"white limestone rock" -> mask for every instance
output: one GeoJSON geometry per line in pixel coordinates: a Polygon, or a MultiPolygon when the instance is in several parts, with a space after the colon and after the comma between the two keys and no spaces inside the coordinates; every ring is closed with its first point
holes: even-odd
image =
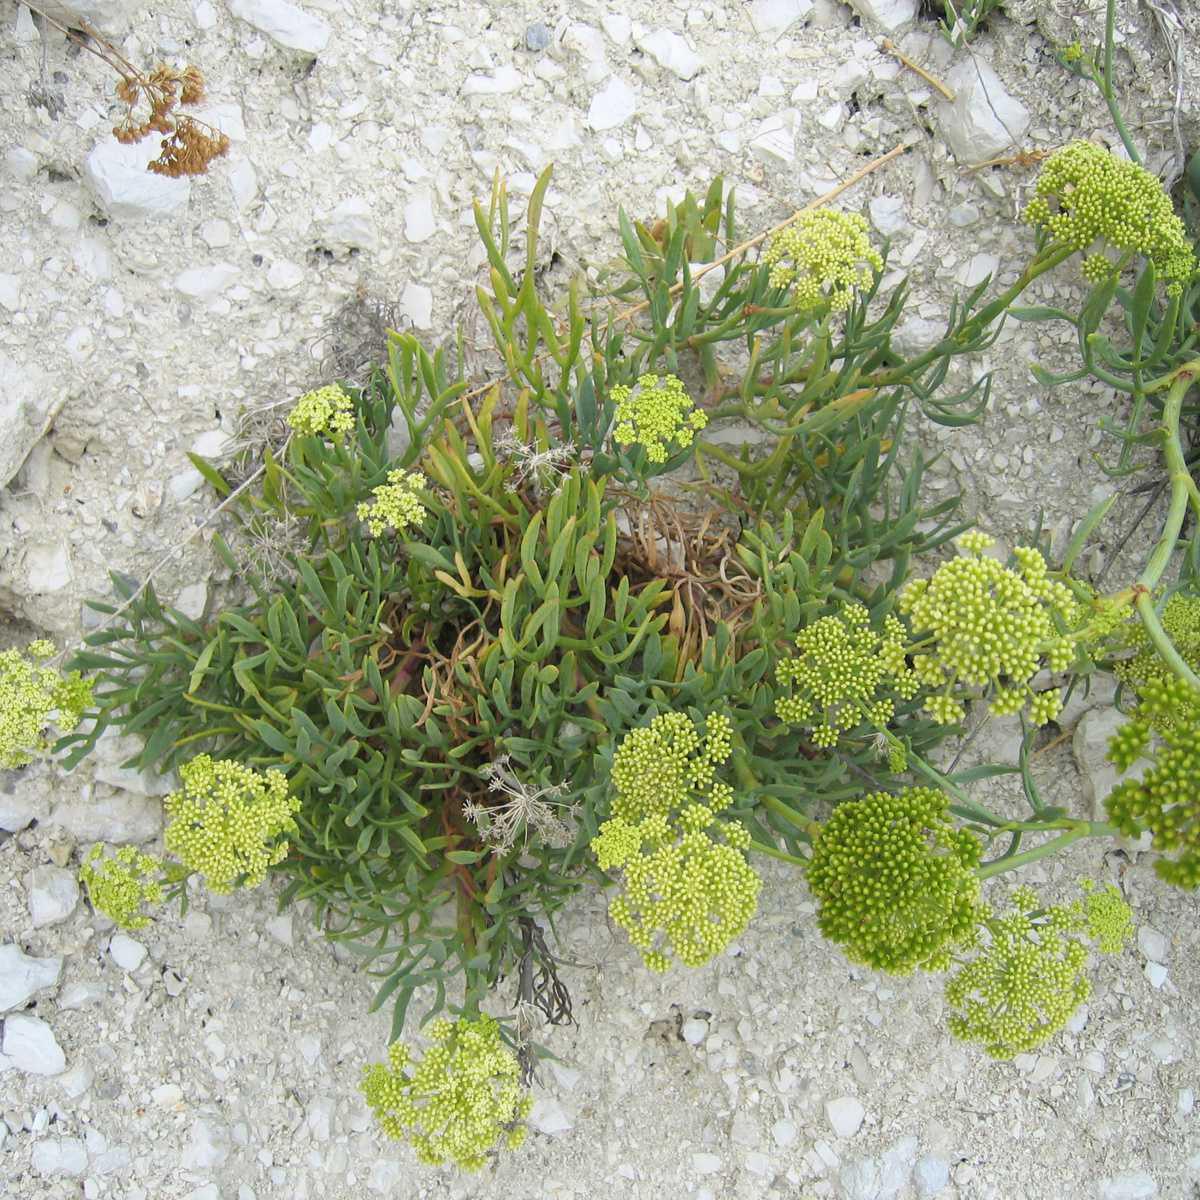
{"type": "Polygon", "coordinates": [[[44,1177],[59,1175],[71,1177],[78,1177],[84,1174],[88,1165],[88,1155],[84,1141],[79,1138],[46,1138],[34,1143],[31,1154],[31,1165],[37,1174],[44,1177]]]}
{"type": "Polygon", "coordinates": [[[4,1033],[0,1051],[12,1066],[25,1073],[50,1076],[61,1074],[65,1069],[65,1056],[55,1037],[52,1029],[43,1019],[24,1013],[13,1013],[3,1018],[4,1033]]]}
{"type": "Polygon", "coordinates": [[[852,1137],[859,1131],[865,1117],[865,1109],[859,1101],[852,1097],[840,1097],[825,1103],[825,1114],[832,1129],[839,1137],[846,1138],[852,1137]]]}
{"type": "Polygon", "coordinates": [[[400,299],[400,309],[417,330],[429,330],[432,326],[433,293],[429,287],[409,282],[405,287],[400,299]]]}
{"type": "Polygon", "coordinates": [[[593,98],[589,107],[587,122],[591,129],[598,132],[616,128],[624,124],[636,113],[638,105],[637,95],[631,86],[617,75],[610,77],[603,88],[593,98]]]}
{"type": "Polygon", "coordinates": [[[636,46],[654,60],[660,67],[671,72],[681,79],[687,81],[695,77],[703,67],[703,61],[681,35],[666,29],[657,29],[635,37],[636,46]]]}
{"type": "Polygon", "coordinates": [[[319,238],[322,246],[337,254],[356,249],[372,252],[378,249],[379,237],[369,203],[361,197],[351,197],[337,205],[320,223],[319,238]]]}
{"type": "Polygon", "coordinates": [[[60,410],[72,395],[72,389],[64,385],[63,376],[52,376],[27,363],[19,363],[0,353],[0,372],[6,383],[0,394],[0,466],[0,487],[6,486],[24,463],[29,453],[45,434],[60,410]]]}
{"type": "Polygon", "coordinates": [[[73,871],[55,866],[49,865],[34,868],[27,877],[28,903],[32,924],[35,929],[60,923],[70,917],[78,904],[80,891],[76,876],[73,871]]]}
{"type": "Polygon", "coordinates": [[[310,15],[286,0],[230,0],[230,10],[234,16],[247,22],[281,46],[315,56],[327,48],[331,33],[330,25],[320,17],[310,15]]]}
{"type": "MultiPolygon", "coordinates": [[[[94,765],[95,777],[99,782],[145,797],[159,797],[167,795],[177,787],[177,779],[174,772],[161,775],[149,769],[139,771],[121,765],[140,752],[143,744],[139,737],[120,734],[110,727],[99,739],[90,760],[94,765]]],[[[193,444],[192,451],[205,457],[220,457],[214,451],[227,442],[226,435],[218,431],[209,431],[218,434],[219,441],[202,434],[193,444]]]]}
{"type": "Polygon", "coordinates": [[[206,1118],[197,1118],[193,1123],[188,1144],[181,1156],[181,1165],[188,1170],[205,1170],[222,1166],[228,1157],[230,1149],[230,1137],[228,1129],[222,1124],[206,1118]]]}
{"type": "Polygon", "coordinates": [[[127,221],[138,221],[169,216],[185,209],[189,201],[191,185],[187,178],[172,178],[150,172],[146,165],[159,154],[159,143],[154,137],[126,146],[110,136],[95,146],[85,159],[84,176],[96,200],[110,218],[127,221]]]}
{"type": "Polygon", "coordinates": [[[977,52],[967,60],[960,62],[946,75],[945,82],[955,94],[954,102],[939,101],[937,111],[942,135],[957,160],[964,164],[977,163],[999,156],[1015,144],[1020,144],[1030,124],[1030,113],[1022,103],[1010,95],[994,70],[977,52]]]}
{"type": "Polygon", "coordinates": [[[916,18],[920,0],[845,0],[865,23],[881,28],[892,34],[916,18]]]}
{"type": "Polygon", "coordinates": [[[204,300],[216,298],[236,281],[241,274],[239,268],[228,262],[219,262],[207,266],[190,268],[175,276],[174,287],[186,296],[204,300]]]}
{"type": "Polygon", "coordinates": [[[1099,1200],[1151,1200],[1158,1195],[1158,1187],[1153,1178],[1145,1172],[1133,1172],[1105,1179],[1101,1181],[1098,1193],[1099,1200]]]}
{"type": "Polygon", "coordinates": [[[0,830],[8,832],[18,832],[26,828],[34,821],[45,821],[50,811],[51,789],[44,768],[36,764],[21,770],[0,770],[0,830]]]}
{"type": "Polygon", "coordinates": [[[948,1164],[935,1156],[925,1155],[916,1162],[914,1173],[914,1181],[918,1194],[923,1200],[937,1196],[949,1185],[950,1175],[948,1164]]]}
{"type": "Polygon", "coordinates": [[[889,237],[907,228],[909,223],[905,213],[905,202],[903,197],[892,195],[881,195],[872,199],[869,204],[870,221],[880,233],[889,237]]]}
{"type": "Polygon", "coordinates": [[[462,94],[466,96],[484,96],[510,94],[521,90],[525,83],[520,73],[512,65],[506,64],[489,73],[474,73],[468,76],[463,85],[462,94]]]}
{"type": "Polygon", "coordinates": [[[23,1007],[37,992],[55,986],[61,975],[63,961],[61,957],[36,958],[26,955],[14,942],[0,946],[0,1013],[23,1007]]]}
{"type": "Polygon", "coordinates": [[[420,188],[404,206],[404,224],[406,240],[412,243],[420,243],[433,236],[437,228],[433,207],[432,192],[427,188],[420,188]]]}
{"type": "Polygon", "coordinates": [[[61,802],[52,809],[50,820],[61,827],[78,841],[101,841],[113,844],[140,844],[153,840],[162,829],[162,803],[156,798],[127,791],[117,791],[109,797],[101,794],[104,789],[97,789],[94,794],[77,796],[61,802]]]}
{"type": "Polygon", "coordinates": [[[565,1133],[573,1127],[573,1122],[557,1099],[543,1096],[536,1099],[529,1114],[528,1121],[533,1128],[544,1134],[553,1136],[565,1133]]]}
{"type": "Polygon", "coordinates": [[[778,37],[788,30],[795,22],[803,19],[810,13],[813,7],[812,0],[754,0],[749,9],[749,15],[752,27],[757,34],[764,37],[778,37]]]}
{"type": "Polygon", "coordinates": [[[136,970],[146,958],[147,950],[143,944],[123,933],[119,932],[114,934],[110,940],[109,949],[109,954],[116,965],[126,972],[131,972],[136,970]]]}

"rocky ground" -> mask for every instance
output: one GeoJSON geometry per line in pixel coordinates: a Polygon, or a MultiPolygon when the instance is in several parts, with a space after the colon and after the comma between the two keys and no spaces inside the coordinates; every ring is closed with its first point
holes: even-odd
{"type": "MultiPolygon", "coordinates": [[[[119,113],[108,68],[51,33],[46,46],[49,98],[36,96],[43,47],[26,9],[1,4],[0,356],[5,380],[0,411],[0,617],[6,646],[41,632],[65,644],[81,636],[84,597],[107,595],[109,568],[141,578],[158,563],[160,593],[197,612],[213,600],[208,493],[184,452],[232,453],[244,411],[286,401],[352,363],[373,303],[435,341],[467,313],[479,264],[470,206],[500,167],[518,201],[547,162],[556,164],[543,227],[557,278],[614,256],[617,205],[644,219],[720,171],[736,189],[745,232],[766,228],[894,144],[914,147],[843,197],[892,240],[892,264],[915,288],[904,336],[916,347],[935,337],[953,291],[993,273],[1002,285],[1020,273],[1032,240],[1016,218],[1033,173],[973,164],[1086,136],[1115,141],[1100,99],[1054,64],[1051,45],[1103,36],[1100,0],[1013,0],[967,51],[951,49],[909,0],[705,0],[682,4],[346,2],[80,0],[75,8],[110,33],[133,63],[180,59],[200,66],[231,153],[194,183],[146,175],[151,149],[119,147],[107,133],[119,113]],[[889,32],[906,54],[957,91],[953,105],[879,46],[889,32]]],[[[593,896],[570,907],[558,931],[579,1027],[552,1032],[527,1147],[477,1178],[425,1170],[376,1134],[355,1088],[362,1064],[383,1054],[387,1020],[366,1015],[372,981],[314,931],[302,910],[277,916],[270,888],[226,900],[198,895],[184,918],[167,914],[135,936],[117,935],[77,897],[73,868],[93,840],[154,842],[163,782],[120,770],[126,750],[114,742],[70,775],[40,764],[0,781],[0,1194],[19,1198],[488,1197],[708,1197],[1180,1200],[1200,1194],[1200,1118],[1193,1113],[1200,987],[1195,899],[1161,885],[1143,855],[1084,845],[1030,879],[1055,896],[1081,875],[1118,882],[1136,913],[1138,945],[1096,967],[1094,998],[1043,1052],[996,1064],[948,1038],[937,981],[892,979],[853,968],[817,934],[807,893],[783,868],[768,867],[759,916],[737,947],[703,970],[650,977],[593,896]]],[[[935,493],[961,488],[980,523],[1013,542],[1040,512],[1061,543],[1079,514],[1114,487],[1091,461],[1114,396],[1088,384],[1046,392],[1028,366],[1072,363],[1074,345],[1052,326],[1012,326],[973,370],[997,372],[990,415],[977,428],[913,431],[943,456],[929,478],[935,493]]],[[[1196,142],[1197,61],[1173,58],[1152,10],[1122,2],[1120,67],[1127,117],[1154,168],[1179,173],[1179,138],[1196,142]]],[[[1084,805],[1108,712],[1101,703],[1037,768],[1065,802],[1084,805]]],[[[1066,270],[1040,282],[1038,294],[1068,307],[1082,292],[1066,270]]],[[[1013,730],[996,726],[983,750],[1011,750],[1013,730]]],[[[1105,532],[1084,562],[1098,567],[1112,540],[1105,532]]]]}

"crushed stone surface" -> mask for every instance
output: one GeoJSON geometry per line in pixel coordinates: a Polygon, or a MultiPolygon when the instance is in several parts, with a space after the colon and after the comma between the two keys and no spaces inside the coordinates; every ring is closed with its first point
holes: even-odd
{"type": "MultiPolygon", "coordinates": [[[[910,344],[938,336],[952,295],[986,277],[1010,284],[1030,254],[1033,234],[1018,219],[1034,170],[960,162],[962,129],[1007,115],[1017,150],[1049,149],[1079,135],[1116,143],[1100,97],[1053,63],[1052,43],[1103,37],[1103,3],[1014,0],[965,51],[953,51],[911,5],[797,0],[511,4],[349,0],[170,0],[158,6],[96,0],[88,9],[131,62],[193,61],[207,76],[209,117],[233,142],[204,178],[155,190],[113,153],[113,74],[94,57],[47,36],[48,103],[36,102],[43,46],[26,10],[1,7],[0,362],[34,430],[23,466],[0,495],[0,635],[7,646],[40,633],[70,643],[85,629],[84,598],[109,596],[109,570],[139,578],[182,544],[156,577],[163,598],[201,606],[220,576],[208,543],[213,500],[185,453],[231,453],[245,412],[283,404],[331,377],[352,374],[380,343],[370,312],[436,340],[461,319],[481,372],[487,368],[486,329],[470,312],[482,262],[470,207],[503,172],[517,212],[543,166],[556,164],[541,230],[546,289],[616,257],[616,207],[645,220],[719,172],[734,186],[744,235],[766,229],[901,141],[914,147],[841,198],[891,238],[889,287],[910,276],[910,344]],[[997,79],[1005,91],[987,111],[959,113],[878,46],[884,9],[898,46],[937,77],[997,79]]],[[[794,873],[768,863],[758,916],[734,948],[704,969],[652,976],[606,917],[604,895],[582,896],[555,921],[578,1026],[548,1031],[529,1143],[477,1177],[424,1169],[376,1132],[356,1087],[363,1064],[383,1056],[390,1016],[368,1013],[373,980],[299,908],[278,916],[272,886],[227,898],[203,896],[124,937],[46,870],[74,866],[91,840],[123,831],[151,846],[158,830],[156,781],[119,775],[109,763],[33,768],[0,780],[0,818],[23,812],[34,823],[0,839],[0,943],[63,967],[21,963],[20,1020],[4,1022],[22,1056],[58,1073],[35,1074],[0,1056],[0,1194],[15,1200],[466,1197],[941,1200],[1189,1200],[1200,1192],[1200,1118],[1195,1113],[1200,945],[1194,898],[1162,885],[1137,847],[1086,845],[1021,877],[1058,899],[1082,876],[1119,883],[1144,934],[1119,957],[1094,964],[1092,999],[1042,1052],[997,1064],[947,1035],[938,980],[891,978],[855,968],[816,932],[813,903],[794,873]]],[[[987,419],[964,430],[914,420],[910,433],[930,456],[929,496],[964,492],[968,513],[1011,546],[1038,520],[1064,546],[1074,519],[1118,487],[1092,460],[1115,452],[1098,427],[1122,402],[1098,383],[1045,390],[1028,367],[1074,367],[1075,342],[1057,326],[1009,323],[993,346],[952,377],[960,384],[994,371],[987,419]]],[[[1152,167],[1172,169],[1174,75],[1161,38],[1141,7],[1122,14],[1124,112],[1152,167]]],[[[1049,795],[1081,809],[1084,786],[1068,744],[1047,750],[1038,764],[1049,795]]],[[[1066,268],[1040,281],[1024,301],[1072,307],[1083,287],[1066,268]]],[[[1180,63],[1183,135],[1192,137],[1199,68],[1186,39],[1180,63]]],[[[1011,752],[1014,730],[996,721],[971,752],[1011,752]]],[[[1111,587],[1143,554],[1149,523],[1109,570],[1111,587]]],[[[1081,560],[1096,572],[1116,546],[1106,531],[1081,560]]],[[[1123,497],[1107,530],[1122,528],[1141,502],[1123,497]]],[[[513,1003],[502,983],[493,1011],[513,1003]]]]}

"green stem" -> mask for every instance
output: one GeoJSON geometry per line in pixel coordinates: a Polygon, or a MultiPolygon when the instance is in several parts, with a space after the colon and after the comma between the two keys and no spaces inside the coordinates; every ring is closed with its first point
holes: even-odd
{"type": "Polygon", "coordinates": [[[788,805],[778,798],[769,794],[765,794],[760,797],[760,802],[769,810],[809,837],[813,837],[820,831],[820,825],[809,817],[788,805]]]}
{"type": "MultiPolygon", "coordinates": [[[[1056,837],[1036,847],[977,869],[976,876],[983,880],[1029,864],[1056,853],[1076,842],[1088,837],[1113,836],[1119,832],[1115,827],[1105,822],[1078,821],[1070,823],[1072,827],[1056,837]]],[[[1012,823],[1016,825],[1029,825],[1033,823],[1012,823]]],[[[1059,822],[1050,827],[1062,827],[1059,822]]]]}
{"type": "Polygon", "coordinates": [[[1132,162],[1141,166],[1141,157],[1125,124],[1117,102],[1113,82],[1115,31],[1115,0],[1107,0],[1103,76],[1099,79],[1093,70],[1093,79],[1104,98],[1122,142],[1132,162]]]}
{"type": "Polygon", "coordinates": [[[1137,594],[1135,607],[1153,645],[1172,671],[1192,687],[1200,691],[1200,679],[1171,642],[1155,610],[1152,593],[1165,571],[1176,548],[1189,505],[1200,519],[1200,492],[1190,473],[1180,435],[1181,412],[1183,400],[1200,371],[1200,361],[1193,361],[1174,373],[1164,404],[1160,431],[1171,490],[1168,511],[1161,535],[1135,586],[1137,594]]]}
{"type": "Polygon", "coordinates": [[[915,753],[909,751],[909,764],[939,788],[950,793],[956,803],[950,806],[950,811],[968,820],[975,820],[993,827],[1004,826],[1004,818],[974,801],[956,784],[947,776],[932,766],[915,753]]]}
{"type": "Polygon", "coordinates": [[[753,840],[750,844],[750,850],[794,865],[804,867],[808,866],[808,860],[801,857],[791,855],[766,844],[753,840]]]}

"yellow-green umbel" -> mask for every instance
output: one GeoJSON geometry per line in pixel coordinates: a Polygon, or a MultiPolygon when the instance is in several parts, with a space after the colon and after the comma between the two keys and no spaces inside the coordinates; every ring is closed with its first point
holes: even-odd
{"type": "Polygon", "coordinates": [[[524,1122],[533,1100],[520,1083],[520,1066],[514,1054],[501,1042],[498,1023],[486,1015],[476,1020],[436,1020],[429,1029],[433,1043],[415,1064],[407,1045],[395,1041],[388,1047],[388,1063],[375,1063],[364,1068],[361,1089],[383,1132],[394,1139],[411,1141],[422,1164],[437,1166],[448,1161],[467,1171],[478,1171],[499,1142],[516,1150],[527,1135],[524,1122]]]}
{"type": "Polygon", "coordinates": [[[761,882],[745,858],[751,836],[741,824],[716,818],[733,800],[733,789],[716,774],[731,753],[732,729],[729,719],[718,713],[705,718],[703,737],[691,716],[671,711],[625,736],[614,755],[612,778],[616,791],[610,820],[603,822],[591,845],[602,870],[621,869],[625,891],[610,903],[610,917],[625,930],[651,970],[666,970],[673,956],[688,967],[704,964],[743,932],[756,909],[761,882]]]}
{"type": "Polygon", "coordinates": [[[338,385],[329,385],[309,392],[302,396],[288,413],[287,421],[293,430],[302,435],[313,436],[331,435],[339,439],[346,433],[353,431],[355,422],[352,399],[338,385]]]}
{"type": "Polygon", "coordinates": [[[905,585],[898,602],[923,650],[913,656],[913,670],[924,686],[943,689],[926,700],[925,708],[938,723],[950,724],[962,718],[965,710],[956,690],[960,684],[991,688],[990,709],[997,715],[1010,715],[1029,705],[1032,722],[1040,725],[1054,718],[1062,706],[1058,689],[1035,694],[1030,683],[1043,667],[1063,671],[1074,658],[1075,640],[1059,631],[1059,622],[1069,629],[1079,626],[1085,613],[1065,583],[1051,578],[1042,554],[1032,547],[1014,549],[1015,570],[983,554],[993,539],[975,530],[958,539],[961,555],[942,565],[929,580],[917,580],[905,585]]]}
{"type": "Polygon", "coordinates": [[[142,907],[162,903],[163,895],[160,879],[164,863],[130,846],[119,847],[112,856],[104,858],[104,846],[96,845],[80,866],[79,876],[86,888],[93,908],[124,928],[134,930],[147,926],[149,919],[142,907]]]}
{"type": "Polygon", "coordinates": [[[179,768],[183,787],[163,800],[168,822],[164,835],[165,848],[191,870],[201,874],[210,892],[229,893],[235,886],[256,887],[264,880],[268,868],[287,856],[288,844],[281,836],[298,830],[292,814],[299,810],[300,800],[291,794],[284,772],[273,768],[261,773],[231,760],[215,760],[203,754],[179,768]]]}
{"type": "Polygon", "coordinates": [[[872,627],[868,611],[863,605],[848,603],[835,615],[822,618],[803,629],[795,638],[796,655],[782,659],[776,666],[776,680],[790,691],[777,699],[775,707],[779,719],[808,727],[815,745],[829,747],[836,745],[840,735],[866,723],[877,728],[885,726],[895,713],[894,695],[907,699],[915,695],[920,683],[905,662],[905,631],[895,616],[887,615],[879,632],[872,627]]]}
{"type": "Polygon", "coordinates": [[[1099,888],[1086,882],[1084,900],[1045,908],[1034,891],[1024,886],[1014,891],[1011,910],[999,917],[986,910],[982,915],[978,953],[947,980],[944,996],[954,1011],[947,1022],[953,1035],[964,1040],[979,1041],[989,1055],[1003,1060],[1036,1049],[1064,1027],[1092,990],[1084,973],[1088,955],[1086,938],[1094,941],[1103,953],[1120,951],[1131,928],[1131,912],[1114,887],[1099,888]]]}
{"type": "MultiPolygon", "coordinates": [[[[1122,648],[1133,649],[1135,653],[1116,662],[1113,669],[1118,679],[1138,695],[1150,681],[1165,682],[1173,676],[1173,671],[1154,646],[1143,622],[1136,616],[1126,622],[1120,642],[1122,648]]],[[[1169,598],[1163,607],[1160,617],[1162,628],[1182,659],[1195,671],[1200,672],[1200,595],[1177,593],[1169,598]]],[[[1155,710],[1154,722],[1156,727],[1169,728],[1175,723],[1172,712],[1155,710]]]]}
{"type": "Polygon", "coordinates": [[[980,884],[974,871],[981,855],[981,844],[968,831],[957,829],[947,817],[947,796],[932,787],[912,787],[894,795],[880,791],[839,805],[813,839],[813,853],[806,873],[809,887],[819,903],[818,926],[824,935],[842,946],[849,958],[874,968],[902,974],[917,968],[943,970],[954,947],[972,938],[980,911],[980,884]]]}
{"type": "Polygon", "coordinates": [[[1190,890],[1200,885],[1200,694],[1176,676],[1165,679],[1153,679],[1143,684],[1134,716],[1110,741],[1109,758],[1123,771],[1144,755],[1151,763],[1140,779],[1123,779],[1104,801],[1111,821],[1124,835],[1134,837],[1149,831],[1153,847],[1161,856],[1155,863],[1155,871],[1167,882],[1190,890]],[[1151,729],[1158,731],[1158,739],[1151,744],[1151,729]]]}
{"type": "MultiPolygon", "coordinates": [[[[1036,185],[1036,195],[1026,208],[1025,219],[1044,228],[1054,241],[1085,253],[1098,244],[1124,254],[1131,252],[1150,260],[1170,291],[1178,292],[1197,268],[1185,226],[1177,215],[1159,179],[1141,166],[1120,158],[1092,142],[1076,140],[1051,155],[1042,166],[1036,185]]],[[[1118,265],[1098,249],[1085,257],[1083,269],[1088,282],[1096,283],[1113,274],[1118,265]]]]}
{"type": "Polygon", "coordinates": [[[76,727],[84,711],[92,702],[92,685],[75,671],[63,677],[57,669],[44,664],[56,653],[52,642],[40,638],[30,643],[24,653],[14,649],[0,651],[0,768],[10,769],[26,765],[36,757],[49,751],[51,743],[46,730],[52,722],[60,732],[67,733],[76,727]]]}
{"type": "Polygon", "coordinates": [[[391,470],[388,475],[388,483],[372,489],[373,503],[359,503],[356,512],[358,519],[365,520],[372,535],[381,536],[389,528],[401,533],[420,524],[428,513],[419,494],[425,478],[418,472],[405,472],[401,470],[391,470]]]}
{"type": "Polygon", "coordinates": [[[652,374],[644,374],[638,378],[635,390],[623,385],[613,386],[610,396],[615,405],[613,438],[620,446],[643,446],[648,462],[658,464],[666,462],[670,454],[691,446],[695,433],[707,425],[707,415],[695,407],[681,380],[670,373],[662,378],[652,374]]]}
{"type": "Polygon", "coordinates": [[[802,310],[818,310],[824,307],[837,311],[849,308],[855,289],[870,288],[874,272],[883,270],[883,258],[869,241],[867,222],[862,216],[825,208],[802,212],[794,221],[773,236],[763,256],[764,263],[770,267],[769,283],[774,288],[790,287],[795,304],[802,310]]]}

